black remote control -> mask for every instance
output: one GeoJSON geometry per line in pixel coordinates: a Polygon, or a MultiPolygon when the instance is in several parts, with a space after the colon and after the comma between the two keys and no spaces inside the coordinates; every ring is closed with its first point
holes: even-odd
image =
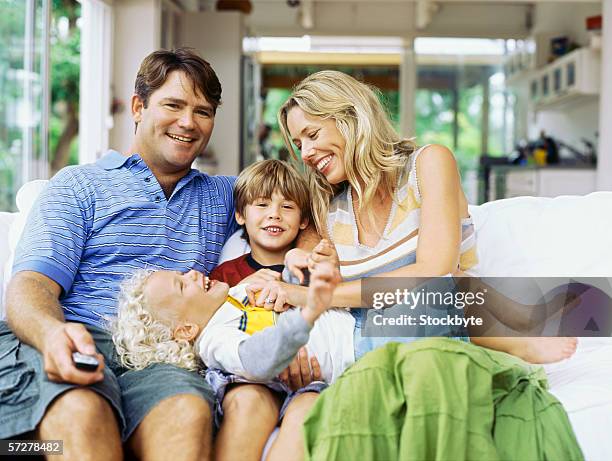
{"type": "Polygon", "coordinates": [[[78,352],[73,352],[72,355],[73,361],[77,369],[84,371],[92,372],[97,370],[99,363],[98,359],[94,356],[90,355],[82,354],[78,352]]]}

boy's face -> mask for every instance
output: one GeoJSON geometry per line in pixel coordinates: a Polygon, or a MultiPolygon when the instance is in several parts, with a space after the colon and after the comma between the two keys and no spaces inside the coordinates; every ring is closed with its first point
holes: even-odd
{"type": "Polygon", "coordinates": [[[178,323],[192,323],[203,329],[208,321],[227,298],[229,287],[226,283],[210,280],[200,272],[193,270],[186,273],[181,273],[177,271],[157,271],[151,274],[145,283],[144,296],[148,304],[160,318],[167,320],[173,319],[178,323]]]}
{"type": "Polygon", "coordinates": [[[138,96],[133,96],[132,107],[134,121],[138,123],[133,148],[142,156],[154,173],[173,174],[180,172],[188,172],[194,159],[204,150],[210,138],[214,125],[214,109],[204,96],[194,90],[193,83],[184,72],[174,71],[169,74],[164,84],[150,95],[146,109],[138,96]]]}
{"type": "Polygon", "coordinates": [[[268,252],[279,253],[287,251],[292,245],[297,236],[299,231],[307,226],[307,219],[302,219],[302,212],[294,201],[287,199],[275,190],[271,198],[259,198],[245,207],[244,215],[236,212],[236,219],[239,224],[246,227],[250,245],[253,250],[262,250],[268,252]]]}

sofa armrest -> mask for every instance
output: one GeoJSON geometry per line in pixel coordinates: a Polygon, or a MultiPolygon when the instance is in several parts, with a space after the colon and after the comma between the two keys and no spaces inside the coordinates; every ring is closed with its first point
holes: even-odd
{"type": "Polygon", "coordinates": [[[5,286],[8,282],[8,277],[10,277],[11,268],[9,267],[12,253],[9,243],[9,231],[17,216],[17,213],[5,212],[0,212],[0,319],[4,319],[5,315],[4,302],[5,286]]]}

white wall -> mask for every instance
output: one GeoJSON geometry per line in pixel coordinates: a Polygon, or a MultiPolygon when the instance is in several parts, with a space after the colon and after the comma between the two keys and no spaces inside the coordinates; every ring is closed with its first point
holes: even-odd
{"type": "Polygon", "coordinates": [[[529,139],[535,139],[539,137],[539,131],[543,129],[546,133],[571,145],[582,150],[584,146],[579,139],[585,138],[596,144],[596,139],[595,134],[599,127],[599,100],[594,100],[588,100],[552,111],[539,112],[535,116],[534,123],[528,123],[529,129],[529,139]]]}
{"type": "Polygon", "coordinates": [[[134,130],[134,124],[131,116],[130,103],[134,90],[134,84],[138,68],[144,57],[160,47],[161,17],[161,0],[123,0],[114,2],[113,83],[113,95],[123,103],[123,109],[121,113],[115,114],[109,140],[109,147],[123,152],[128,149],[132,141],[134,130]]]}
{"type": "Polygon", "coordinates": [[[113,12],[112,7],[100,0],[81,0],[82,8],[81,46],[80,67],[80,86],[83,90],[79,92],[79,164],[93,163],[104,154],[109,147],[109,133],[112,126],[112,119],[110,114],[112,98],[111,92],[112,70],[112,62],[113,12]]]}
{"type": "Polygon", "coordinates": [[[586,17],[594,16],[602,13],[602,2],[574,4],[576,3],[543,2],[535,5],[534,16],[534,24],[533,33],[546,32],[562,32],[562,35],[567,35],[572,40],[582,46],[588,45],[589,41],[589,36],[586,29],[586,17]]]}
{"type": "Polygon", "coordinates": [[[195,48],[212,66],[220,79],[222,87],[222,104],[217,111],[215,126],[209,147],[215,153],[218,163],[217,174],[237,174],[239,170],[241,109],[240,105],[241,89],[241,73],[242,39],[244,35],[243,16],[241,12],[222,12],[183,13],[179,16],[178,37],[177,46],[189,46],[195,48]]]}
{"type": "Polygon", "coordinates": [[[597,175],[597,190],[612,190],[612,130],[609,129],[612,127],[612,0],[604,0],[603,13],[602,73],[601,78],[602,85],[601,92],[601,100],[600,100],[602,111],[600,115],[600,136],[597,175]]]}

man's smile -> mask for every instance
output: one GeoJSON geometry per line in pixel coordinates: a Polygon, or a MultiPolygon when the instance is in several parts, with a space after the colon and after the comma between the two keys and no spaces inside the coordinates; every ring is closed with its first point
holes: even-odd
{"type": "Polygon", "coordinates": [[[193,142],[197,139],[188,136],[172,134],[173,133],[166,133],[168,137],[169,137],[174,140],[182,143],[186,143],[188,144],[193,142]]]}

